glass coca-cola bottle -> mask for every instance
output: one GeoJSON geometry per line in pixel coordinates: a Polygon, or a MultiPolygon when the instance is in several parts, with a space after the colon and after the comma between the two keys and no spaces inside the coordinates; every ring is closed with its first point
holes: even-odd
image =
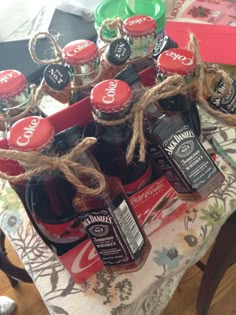
{"type": "MultiPolygon", "coordinates": [[[[107,272],[126,273],[139,270],[144,264],[151,250],[151,245],[140,224],[123,188],[120,180],[116,177],[109,176],[105,175],[105,188],[100,194],[95,196],[91,195],[84,195],[78,192],[73,203],[74,207],[78,210],[80,219],[94,245],[99,256],[105,267],[107,272]]],[[[93,168],[100,171],[100,168],[95,160],[88,150],[84,153],[80,154],[79,161],[82,165],[87,166],[91,169],[93,168]]],[[[91,188],[97,188],[97,183],[92,176],[85,176],[82,179],[83,184],[91,188]]],[[[108,155],[105,159],[109,160],[108,155]]]]}
{"type": "MultiPolygon", "coordinates": [[[[17,70],[10,69],[6,70],[0,71],[0,113],[3,118],[7,121],[7,124],[12,125],[16,121],[21,118],[26,116],[37,115],[45,118],[45,115],[35,102],[34,97],[33,90],[34,92],[33,86],[28,83],[24,74],[17,70]]],[[[8,127],[6,125],[6,130],[8,127]]]]}
{"type": "Polygon", "coordinates": [[[84,98],[89,96],[91,90],[90,83],[94,81],[98,75],[99,71],[99,61],[100,63],[99,53],[97,45],[93,42],[85,39],[81,39],[70,42],[63,48],[62,55],[64,63],[68,68],[72,78],[71,81],[72,95],[70,103],[72,104],[84,98]],[[88,86],[85,88],[82,86],[88,86]]]}
{"type": "Polygon", "coordinates": [[[138,148],[134,155],[132,162],[128,164],[126,160],[126,151],[132,135],[132,128],[126,118],[130,112],[132,104],[131,98],[132,98],[131,88],[128,84],[120,80],[110,79],[112,80],[105,80],[99,83],[92,89],[90,98],[95,119],[96,129],[95,134],[98,139],[98,143],[95,149],[95,156],[98,161],[103,173],[120,178],[125,190],[129,196],[139,190],[151,182],[152,178],[152,170],[150,160],[147,154],[145,162],[139,162],[138,153],[138,148]],[[115,122],[111,124],[107,125],[106,122],[111,122],[115,122]],[[118,120],[118,124],[114,121],[118,120]]]}
{"type": "MultiPolygon", "coordinates": [[[[165,51],[160,54],[157,60],[157,79],[162,82],[169,76],[176,74],[181,75],[189,85],[194,82],[195,77],[196,65],[196,58],[194,54],[190,51],[185,49],[177,48],[173,48],[165,51]]],[[[176,112],[181,112],[184,119],[192,129],[195,133],[198,138],[201,133],[201,127],[199,114],[195,98],[194,84],[191,88],[188,89],[188,95],[179,94],[159,101],[159,103],[164,110],[176,112]]]]}
{"type": "Polygon", "coordinates": [[[157,27],[156,22],[152,17],[145,15],[135,15],[127,18],[124,22],[124,28],[125,38],[129,44],[131,48],[131,58],[143,57],[147,55],[152,51],[155,44],[156,35],[156,31],[157,27]]]}
{"type": "MultiPolygon", "coordinates": [[[[53,170],[41,173],[28,179],[25,183],[15,184],[13,188],[19,193],[28,214],[39,234],[57,255],[62,255],[85,239],[87,235],[79,220],[77,211],[73,208],[72,203],[74,197],[76,193],[76,189],[71,183],[67,181],[63,174],[57,170],[53,170]]],[[[13,149],[26,152],[39,151],[47,155],[63,155],[74,146],[77,142],[81,140],[82,131],[80,127],[76,126],[55,135],[53,125],[46,119],[34,116],[30,116],[20,120],[13,125],[10,130],[8,140],[10,149],[13,149]]]]}

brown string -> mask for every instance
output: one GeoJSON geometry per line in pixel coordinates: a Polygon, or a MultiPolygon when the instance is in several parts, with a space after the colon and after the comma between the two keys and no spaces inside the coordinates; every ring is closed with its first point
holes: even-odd
{"type": "Polygon", "coordinates": [[[96,143],[96,138],[88,137],[73,148],[71,152],[60,157],[54,156],[47,156],[39,152],[34,151],[30,152],[22,152],[14,150],[8,150],[0,149],[0,158],[16,160],[26,168],[25,172],[16,176],[11,176],[0,171],[0,177],[11,182],[20,182],[26,180],[31,177],[38,175],[43,172],[48,171],[59,170],[66,178],[71,183],[72,183],[80,194],[95,196],[100,194],[106,187],[105,179],[102,173],[94,168],[85,166],[78,162],[77,161],[80,155],[93,145],[96,143]],[[84,175],[94,178],[97,184],[96,188],[89,187],[82,183],[84,175]]]}
{"type": "Polygon", "coordinates": [[[29,46],[29,51],[32,59],[37,63],[45,65],[48,65],[54,63],[59,63],[63,62],[62,54],[62,50],[60,46],[58,44],[54,36],[47,32],[39,32],[33,36],[29,41],[28,48],[29,46]],[[45,59],[43,60],[38,57],[36,53],[36,44],[39,39],[43,37],[47,37],[52,44],[53,48],[54,48],[55,58],[51,59],[45,59]]]}
{"type": "Polygon", "coordinates": [[[129,164],[132,160],[133,156],[136,145],[138,143],[140,144],[139,151],[139,160],[144,162],[145,158],[145,147],[146,143],[143,131],[143,120],[144,112],[148,105],[154,102],[157,107],[158,105],[158,100],[173,96],[179,94],[186,94],[186,86],[184,78],[181,76],[176,74],[169,77],[162,82],[152,87],[145,92],[141,98],[135,105],[132,110],[132,114],[134,115],[133,124],[133,132],[132,137],[127,150],[126,159],[129,164]]]}
{"type": "Polygon", "coordinates": [[[232,80],[229,75],[225,71],[220,69],[218,65],[212,65],[202,64],[199,52],[198,44],[195,35],[192,33],[190,33],[190,40],[188,45],[188,49],[192,51],[196,56],[199,72],[197,76],[197,100],[199,104],[204,110],[217,119],[223,123],[232,127],[236,127],[236,115],[230,114],[226,114],[218,110],[216,110],[210,107],[204,96],[204,87],[206,87],[208,96],[213,98],[220,99],[230,94],[232,87],[232,80]],[[208,81],[209,75],[217,76],[223,80],[224,84],[224,93],[220,94],[215,92],[210,86],[208,81]]]}
{"type": "Polygon", "coordinates": [[[98,30],[98,38],[99,38],[105,43],[110,43],[114,40],[118,38],[122,38],[124,37],[123,24],[123,20],[119,17],[117,18],[109,18],[104,20],[98,30]],[[103,36],[103,32],[105,27],[110,30],[116,30],[117,32],[117,36],[114,38],[110,39],[106,37],[103,36]]]}
{"type": "Polygon", "coordinates": [[[112,120],[108,121],[110,120],[105,120],[98,118],[96,114],[92,112],[93,117],[94,121],[95,121],[100,124],[106,126],[114,126],[119,125],[126,122],[126,121],[130,120],[133,116],[133,114],[132,113],[128,114],[124,117],[119,119],[112,120]]]}

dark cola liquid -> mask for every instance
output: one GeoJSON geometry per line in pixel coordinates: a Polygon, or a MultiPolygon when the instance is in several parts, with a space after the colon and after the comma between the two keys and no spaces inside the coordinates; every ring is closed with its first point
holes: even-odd
{"type": "MultiPolygon", "coordinates": [[[[76,193],[76,189],[58,170],[41,173],[39,176],[32,177],[25,185],[25,203],[26,207],[30,213],[32,219],[37,227],[37,230],[42,237],[58,256],[62,255],[87,238],[87,234],[81,223],[76,210],[72,206],[73,199],[76,193]]],[[[79,127],[73,127],[61,134],[57,134],[51,149],[51,154],[64,154],[78,142],[79,142],[84,131],[79,127]]]]}
{"type": "Polygon", "coordinates": [[[132,135],[132,131],[128,124],[124,123],[126,124],[115,126],[111,126],[107,127],[99,125],[96,128],[96,134],[98,139],[98,143],[94,148],[94,154],[99,164],[102,171],[107,175],[108,175],[120,178],[126,192],[130,195],[143,187],[149,183],[151,179],[151,164],[148,160],[144,162],[139,162],[138,159],[137,150],[132,161],[128,164],[126,160],[126,152],[132,135]]]}

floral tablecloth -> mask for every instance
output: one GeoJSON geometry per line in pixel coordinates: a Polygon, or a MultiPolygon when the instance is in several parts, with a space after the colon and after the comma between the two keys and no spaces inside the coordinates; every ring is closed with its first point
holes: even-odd
{"type": "MultiPolygon", "coordinates": [[[[160,228],[149,237],[152,245],[152,250],[147,261],[142,269],[138,272],[116,276],[101,271],[79,285],[75,283],[58,259],[39,237],[32,226],[21,204],[14,191],[7,184],[2,188],[0,204],[0,226],[12,243],[39,291],[48,309],[49,314],[80,315],[90,314],[103,315],[109,314],[116,315],[135,315],[160,314],[167,305],[186,270],[200,259],[213,243],[221,227],[229,216],[236,210],[236,174],[233,170],[219,155],[216,161],[225,176],[224,184],[213,192],[207,199],[181,213],[174,219],[160,228]]],[[[226,153],[231,154],[230,158],[234,159],[235,129],[220,127],[212,136],[221,146],[226,148],[226,153]]]]}

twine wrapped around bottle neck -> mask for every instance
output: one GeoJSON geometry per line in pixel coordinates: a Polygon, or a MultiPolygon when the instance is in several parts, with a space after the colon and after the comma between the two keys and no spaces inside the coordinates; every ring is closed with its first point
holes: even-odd
{"type": "MultiPolygon", "coordinates": [[[[61,47],[59,45],[56,40],[57,36],[53,36],[53,35],[47,32],[38,32],[30,39],[29,44],[28,46],[31,57],[33,61],[39,64],[45,65],[56,64],[63,64],[64,62],[63,55],[63,51],[61,47]],[[50,59],[42,59],[38,57],[36,51],[36,47],[37,41],[41,39],[42,37],[46,37],[52,45],[52,49],[55,57],[50,59]]],[[[102,70],[100,68],[95,78],[88,83],[79,85],[75,85],[72,79],[71,82],[70,87],[65,88],[71,90],[85,89],[100,81],[102,70]]]]}
{"type": "MultiPolygon", "coordinates": [[[[156,106],[159,106],[158,100],[164,99],[178,94],[186,94],[187,90],[186,89],[186,85],[185,81],[183,77],[177,74],[176,74],[169,77],[162,82],[152,87],[146,91],[140,99],[134,106],[132,110],[132,114],[134,115],[133,120],[133,131],[130,143],[127,150],[126,159],[129,164],[132,161],[135,148],[138,142],[139,144],[139,160],[144,162],[146,154],[145,145],[146,147],[146,141],[144,135],[143,129],[144,112],[148,105],[154,102],[156,106]]],[[[160,108],[161,112],[163,110],[160,108]]]]}
{"type": "Polygon", "coordinates": [[[217,99],[221,99],[226,96],[230,94],[232,89],[232,80],[228,74],[217,65],[203,64],[200,57],[198,44],[195,35],[192,33],[190,33],[190,39],[188,45],[188,49],[194,53],[196,57],[198,69],[198,73],[196,77],[197,79],[197,101],[202,108],[208,113],[217,119],[221,122],[232,127],[236,127],[236,114],[226,114],[218,110],[214,110],[208,103],[204,96],[204,87],[206,87],[208,96],[217,99]],[[223,93],[219,93],[215,92],[211,86],[210,86],[208,81],[209,75],[216,76],[220,77],[224,83],[224,89],[223,93]]]}
{"type": "Polygon", "coordinates": [[[98,30],[98,38],[102,40],[105,43],[110,43],[116,39],[121,38],[125,37],[124,36],[123,24],[124,24],[122,19],[119,17],[115,18],[108,18],[104,20],[98,30]],[[117,32],[117,36],[114,38],[109,39],[109,38],[103,36],[103,32],[105,28],[105,27],[110,30],[116,30],[117,32]]]}
{"type": "MultiPolygon", "coordinates": [[[[109,18],[104,20],[98,30],[98,38],[100,38],[106,45],[100,48],[100,55],[102,54],[105,49],[110,43],[119,38],[124,38],[125,34],[124,29],[124,24],[123,20],[120,17],[116,18],[109,18]],[[117,36],[114,38],[110,39],[103,36],[103,31],[105,27],[106,27],[111,30],[117,30],[117,36]]],[[[152,56],[152,51],[151,49],[148,53],[143,56],[139,57],[135,57],[125,62],[125,66],[138,62],[138,61],[141,62],[152,56]]],[[[107,71],[105,67],[103,67],[103,71],[107,71]]],[[[113,65],[108,61],[107,59],[107,63],[113,65]]]]}
{"type": "Polygon", "coordinates": [[[26,168],[25,172],[16,176],[11,176],[0,171],[0,178],[7,180],[13,183],[24,181],[43,172],[48,171],[59,170],[65,177],[68,181],[74,185],[78,193],[85,195],[96,196],[103,192],[106,186],[105,178],[101,172],[94,168],[82,165],[81,163],[77,162],[78,157],[89,148],[97,142],[96,138],[91,137],[87,137],[73,148],[70,152],[60,157],[56,156],[47,156],[39,152],[34,151],[30,152],[22,152],[14,150],[8,150],[0,149],[0,158],[16,160],[26,168]],[[84,184],[82,179],[85,175],[95,180],[97,184],[95,188],[89,187],[84,184]]]}

